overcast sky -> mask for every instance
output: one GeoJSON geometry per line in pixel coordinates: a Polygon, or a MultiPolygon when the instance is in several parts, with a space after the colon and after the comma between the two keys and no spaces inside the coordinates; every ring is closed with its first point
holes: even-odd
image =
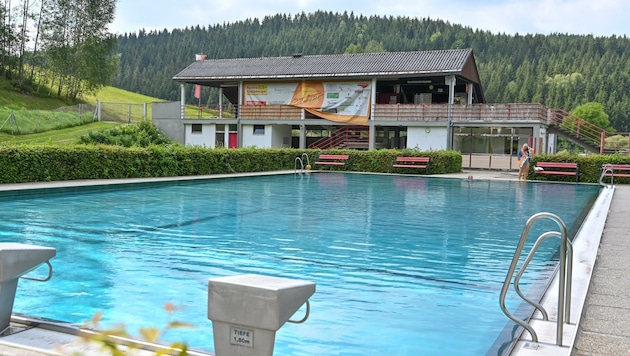
{"type": "Polygon", "coordinates": [[[352,12],[356,15],[403,16],[420,19],[425,18],[438,19],[461,25],[494,33],[521,34],[548,34],[552,33],[589,34],[596,36],[630,36],[630,0],[447,0],[419,0],[399,1],[377,0],[176,0],[118,0],[116,18],[109,30],[114,33],[131,33],[143,29],[147,31],[202,26],[230,23],[255,18],[262,20],[265,16],[281,13],[294,15],[302,12],[311,13],[320,10],[343,13],[345,11],[352,12]]]}

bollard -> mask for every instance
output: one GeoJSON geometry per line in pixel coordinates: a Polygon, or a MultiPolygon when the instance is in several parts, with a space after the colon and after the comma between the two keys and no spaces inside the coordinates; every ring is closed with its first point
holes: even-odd
{"type": "MultiPolygon", "coordinates": [[[[216,356],[269,356],[273,355],[276,331],[303,305],[308,301],[315,291],[315,283],[289,279],[251,274],[210,279],[208,289],[208,319],[212,320],[216,356]]],[[[301,321],[306,320],[307,316],[301,321]]]]}
{"type": "MultiPolygon", "coordinates": [[[[49,259],[53,258],[56,254],[56,249],[52,248],[39,246],[16,243],[0,243],[0,333],[10,326],[10,320],[18,283],[18,278],[33,270],[43,263],[48,263],[49,259]]],[[[50,275],[47,280],[52,276],[52,269],[50,269],[50,275]]]]}

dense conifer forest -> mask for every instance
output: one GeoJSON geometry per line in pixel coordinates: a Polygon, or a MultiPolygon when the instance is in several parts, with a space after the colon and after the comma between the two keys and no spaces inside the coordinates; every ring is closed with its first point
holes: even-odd
{"type": "MultiPolygon", "coordinates": [[[[179,85],[171,78],[195,60],[195,54],[206,54],[208,58],[232,58],[274,56],[288,56],[298,52],[307,55],[355,52],[432,50],[458,48],[473,48],[487,103],[533,102],[570,111],[579,105],[589,102],[600,102],[609,116],[611,125],[618,131],[630,132],[630,37],[597,37],[586,35],[556,34],[546,35],[522,34],[510,35],[472,29],[440,20],[399,17],[368,17],[320,11],[312,14],[303,13],[293,16],[282,14],[230,23],[205,26],[197,25],[189,28],[124,34],[118,37],[121,70],[114,82],[114,86],[167,100],[179,100],[179,85]]],[[[205,87],[203,96],[208,105],[217,105],[217,93],[205,87]]],[[[193,98],[191,85],[189,99],[193,98]]]]}

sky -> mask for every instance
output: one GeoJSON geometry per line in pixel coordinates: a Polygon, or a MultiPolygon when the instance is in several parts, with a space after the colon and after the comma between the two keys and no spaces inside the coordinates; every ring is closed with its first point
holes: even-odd
{"type": "Polygon", "coordinates": [[[308,14],[319,10],[340,13],[346,12],[367,16],[425,18],[437,19],[497,34],[546,34],[557,33],[608,37],[613,35],[630,37],[630,0],[435,0],[409,0],[405,1],[371,0],[184,0],[118,0],[115,20],[110,27],[110,32],[119,34],[133,33],[143,29],[147,31],[182,29],[199,25],[203,27],[235,22],[279,14],[295,15],[304,12],[308,14]]]}

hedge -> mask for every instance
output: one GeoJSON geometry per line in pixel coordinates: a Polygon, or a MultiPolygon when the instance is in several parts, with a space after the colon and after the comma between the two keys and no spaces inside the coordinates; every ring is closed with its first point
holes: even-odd
{"type": "MultiPolygon", "coordinates": [[[[422,152],[415,150],[373,150],[369,151],[343,150],[260,149],[256,148],[226,149],[212,149],[196,147],[170,146],[126,147],[101,145],[73,145],[71,146],[0,146],[0,184],[95,179],[108,179],[183,176],[284,170],[301,169],[298,158],[313,165],[320,153],[346,154],[350,156],[347,166],[332,168],[338,170],[390,173],[394,162],[397,156],[431,156],[430,174],[454,173],[461,171],[462,157],[458,151],[436,151],[422,152]]],[[[415,171],[395,170],[400,173],[419,173],[415,171]]]]}
{"type": "MultiPolygon", "coordinates": [[[[533,171],[538,161],[555,162],[577,162],[579,171],[579,182],[586,183],[598,183],[601,172],[601,168],[603,164],[630,164],[630,156],[618,154],[608,155],[590,155],[586,156],[572,155],[563,155],[559,154],[555,155],[540,154],[533,157],[530,166],[530,170],[529,177],[536,180],[547,181],[558,181],[575,182],[575,176],[551,175],[534,175],[533,171]]],[[[615,184],[630,184],[630,178],[620,178],[614,177],[615,184]]],[[[610,182],[610,178],[604,180],[605,184],[610,182]]]]}

